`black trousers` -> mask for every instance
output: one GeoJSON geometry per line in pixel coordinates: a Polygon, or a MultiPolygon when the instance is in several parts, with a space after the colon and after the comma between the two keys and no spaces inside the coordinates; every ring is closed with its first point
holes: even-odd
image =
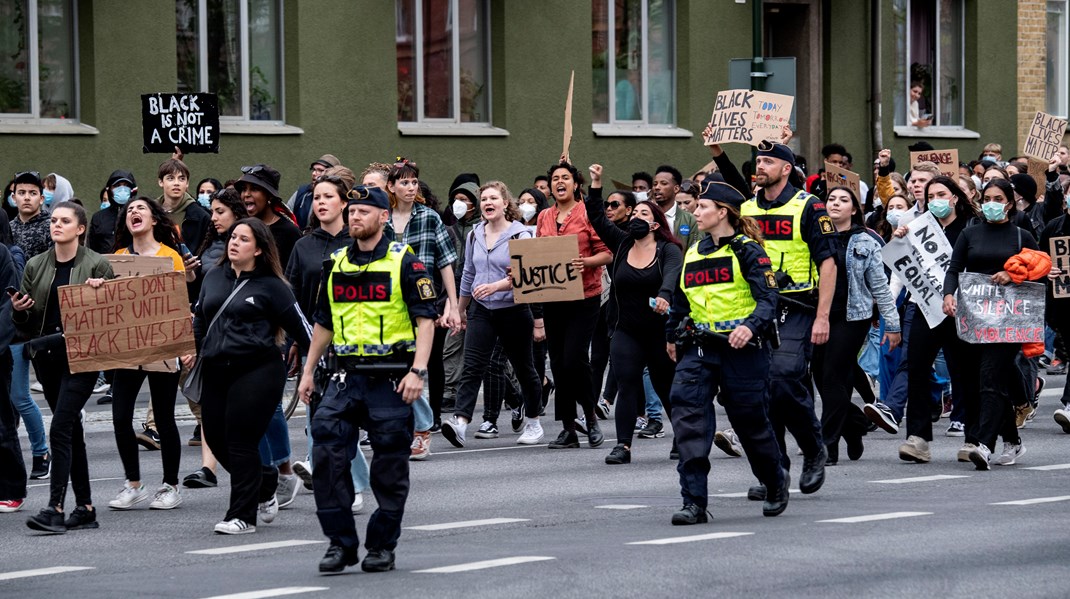
{"type": "MultiPolygon", "coordinates": [[[[933,441],[932,425],[933,397],[931,380],[933,363],[942,348],[951,380],[954,395],[967,402],[975,402],[979,391],[977,374],[969,375],[966,366],[969,360],[965,359],[967,344],[959,339],[956,332],[954,319],[946,318],[936,327],[931,329],[920,310],[915,313],[910,325],[910,342],[907,347],[907,436],[915,435],[927,441],[933,441]]],[[[965,436],[967,442],[976,443],[976,422],[967,417],[965,436]]]]}
{"type": "Polygon", "coordinates": [[[274,466],[262,466],[258,448],[279,403],[285,385],[286,367],[280,356],[276,354],[258,359],[231,360],[224,358],[211,359],[202,366],[203,388],[201,405],[204,439],[221,465],[231,474],[230,502],[224,520],[237,518],[255,526],[258,503],[268,501],[275,492],[278,481],[278,470],[274,466]]]}
{"type": "Polygon", "coordinates": [[[445,370],[443,356],[445,340],[450,330],[446,328],[440,328],[435,326],[432,348],[428,364],[428,386],[429,400],[433,413],[433,423],[441,422],[441,412],[445,383],[445,370]]]}
{"type": "Polygon", "coordinates": [[[646,400],[643,381],[644,366],[649,370],[651,382],[667,414],[671,419],[670,396],[676,366],[669,357],[666,351],[665,334],[663,329],[638,332],[619,329],[614,332],[610,342],[610,353],[613,366],[611,372],[617,381],[619,400],[616,404],[615,423],[618,443],[631,446],[634,432],[634,424],[638,414],[645,414],[646,400]]]}
{"type": "Polygon", "coordinates": [[[127,480],[141,481],[138,445],[133,427],[133,416],[136,399],[146,377],[149,383],[150,397],[157,431],[160,437],[160,452],[163,465],[163,482],[173,486],[177,485],[181,453],[181,444],[175,418],[175,409],[180,372],[152,372],[139,369],[117,369],[112,384],[112,405],[113,425],[117,448],[127,480]]]}
{"type": "MultiPolygon", "coordinates": [[[[1047,312],[1046,319],[1049,325],[1057,334],[1056,344],[1057,354],[1061,344],[1060,339],[1064,344],[1070,337],[1070,302],[1049,299],[1049,306],[1047,312]]],[[[1070,405],[1070,377],[1068,375],[1060,401],[1065,406],[1070,405]]]]}
{"type": "Polygon", "coordinates": [[[510,409],[523,407],[524,398],[523,394],[500,338],[496,338],[494,346],[487,361],[483,378],[483,402],[484,406],[482,420],[496,423],[503,404],[507,405],[510,409]]]}
{"type": "Polygon", "coordinates": [[[812,352],[811,331],[814,320],[814,312],[784,302],[777,310],[781,346],[772,352],[769,375],[769,417],[780,448],[784,469],[791,470],[784,438],[785,430],[790,431],[805,455],[811,457],[818,453],[823,442],[820,424],[816,416],[811,381],[808,373],[812,352]]]}
{"type": "Polygon", "coordinates": [[[611,355],[611,343],[607,320],[607,303],[601,305],[597,317],[597,322],[592,337],[591,345],[592,389],[593,396],[596,402],[601,392],[606,371],[611,355]]]}
{"type": "Polygon", "coordinates": [[[831,319],[828,343],[814,347],[811,367],[822,400],[821,429],[824,441],[829,448],[831,455],[835,455],[841,436],[852,438],[864,435],[868,421],[861,409],[851,402],[854,381],[853,368],[851,377],[844,374],[853,363],[857,369],[857,356],[870,330],[870,320],[848,322],[843,313],[831,319]]]}
{"type": "Polygon", "coordinates": [[[589,422],[595,422],[593,409],[594,405],[591,382],[591,369],[589,353],[593,332],[596,325],[600,299],[599,295],[581,300],[548,303],[543,306],[549,358],[555,382],[555,417],[562,422],[566,430],[574,430],[578,403],[589,422]]]}
{"type": "Polygon", "coordinates": [[[80,412],[90,398],[98,376],[98,372],[70,373],[64,344],[38,351],[32,360],[37,378],[42,384],[44,396],[53,414],[49,435],[52,457],[49,505],[63,509],[69,479],[74,491],[76,506],[92,505],[89,473],[84,434],[80,412]]]}
{"type": "Polygon", "coordinates": [[[10,392],[12,373],[12,357],[10,349],[5,347],[0,354],[0,500],[21,500],[27,496],[27,474],[18,434],[18,417],[17,412],[10,400],[10,392]]]}
{"type": "Polygon", "coordinates": [[[781,468],[781,453],[766,411],[770,360],[767,349],[748,346],[738,350],[725,346],[720,348],[699,349],[693,346],[677,348],[678,360],[670,396],[673,408],[670,416],[680,457],[677,467],[683,501],[705,509],[708,504],[707,478],[711,467],[709,456],[716,428],[715,399],[720,393],[720,400],[743,446],[754,476],[769,489],[776,489],[782,484],[784,472],[781,468]]]}
{"type": "Polygon", "coordinates": [[[478,392],[496,342],[500,341],[523,391],[525,415],[530,418],[538,417],[541,410],[541,385],[533,365],[532,350],[533,319],[529,307],[522,305],[491,310],[476,302],[469,313],[465,339],[464,366],[456,396],[457,407],[455,414],[471,421],[475,408],[478,392]]]}
{"type": "Polygon", "coordinates": [[[369,376],[349,373],[342,385],[336,380],[331,381],[312,419],[311,432],[313,439],[313,486],[319,520],[324,533],[332,543],[355,548],[360,544],[351,510],[355,494],[349,465],[359,450],[359,429],[367,430],[373,453],[370,465],[370,486],[379,506],[369,519],[365,545],[368,550],[394,549],[400,536],[402,520],[409,490],[409,458],[414,429],[413,410],[395,390],[398,379],[385,376],[369,376]]]}
{"type": "Polygon", "coordinates": [[[967,376],[971,376],[980,383],[979,394],[965,397],[967,414],[965,443],[985,444],[990,450],[995,451],[997,438],[1002,436],[1005,442],[1020,443],[1020,436],[1016,426],[1011,387],[1019,384],[1020,373],[1015,364],[1015,358],[1020,349],[1020,344],[994,343],[971,345],[972,355],[965,360],[968,370],[967,376]]]}

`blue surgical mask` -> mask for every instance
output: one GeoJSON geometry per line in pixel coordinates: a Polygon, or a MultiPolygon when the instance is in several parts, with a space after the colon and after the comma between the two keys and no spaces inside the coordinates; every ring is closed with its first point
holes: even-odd
{"type": "Polygon", "coordinates": [[[887,211],[885,218],[892,227],[898,227],[902,218],[906,214],[906,210],[895,209],[887,211]]]}
{"type": "Polygon", "coordinates": [[[205,193],[197,195],[197,200],[200,205],[206,209],[210,209],[210,202],[211,204],[210,194],[205,193]]]}
{"type": "Polygon", "coordinates": [[[124,186],[115,188],[111,191],[112,197],[116,204],[122,206],[128,203],[131,197],[131,188],[124,186]]]}
{"type": "Polygon", "coordinates": [[[1002,202],[986,202],[981,205],[983,216],[990,222],[994,222],[1002,220],[1004,218],[1005,206],[1002,202]]]}
{"type": "Polygon", "coordinates": [[[102,210],[106,209],[110,207],[110,203],[106,200],[103,200],[100,205],[100,209],[102,210]]]}
{"type": "MultiPolygon", "coordinates": [[[[9,193],[7,197],[7,203],[12,207],[16,207],[16,203],[13,194],[9,193]]],[[[1068,201],[1070,201],[1070,198],[1068,198],[1068,201]]]]}
{"type": "Polygon", "coordinates": [[[937,218],[944,218],[950,215],[952,210],[949,199],[933,199],[928,202],[928,210],[937,218]]]}
{"type": "Polygon", "coordinates": [[[50,206],[53,200],[54,196],[54,192],[46,189],[43,191],[44,203],[45,206],[50,206]]]}

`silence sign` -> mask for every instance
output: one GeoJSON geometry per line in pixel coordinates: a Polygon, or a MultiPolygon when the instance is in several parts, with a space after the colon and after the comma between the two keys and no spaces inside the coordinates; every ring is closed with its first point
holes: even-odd
{"type": "Polygon", "coordinates": [[[141,94],[142,106],[143,152],[172,154],[177,145],[185,154],[196,153],[219,153],[219,117],[217,94],[205,93],[180,94],[176,93],[141,94]]]}
{"type": "Polygon", "coordinates": [[[792,96],[748,90],[728,90],[718,92],[710,123],[712,134],[705,141],[705,145],[732,143],[743,143],[755,146],[766,140],[775,142],[779,140],[783,126],[789,124],[794,100],[792,96]]]}
{"type": "Polygon", "coordinates": [[[1044,342],[1044,322],[1045,286],[1039,283],[1025,282],[1021,284],[998,285],[991,282],[991,275],[976,273],[961,273],[959,277],[959,288],[956,295],[956,327],[959,338],[971,344],[1044,342]]]}
{"type": "Polygon", "coordinates": [[[942,175],[956,180],[959,170],[958,149],[948,149],[946,150],[935,150],[912,152],[910,154],[910,164],[912,168],[920,162],[931,162],[935,164],[942,175]]]}
{"type": "Polygon", "coordinates": [[[162,274],[112,279],[96,289],[84,284],[59,287],[60,309],[69,365],[72,373],[135,367],[194,353],[195,345],[184,272],[172,272],[162,274]]]}
{"type": "Polygon", "coordinates": [[[581,271],[573,267],[571,262],[579,256],[578,238],[574,235],[509,240],[509,247],[511,262],[511,276],[515,303],[534,303],[582,300],[584,295],[581,271]]]}

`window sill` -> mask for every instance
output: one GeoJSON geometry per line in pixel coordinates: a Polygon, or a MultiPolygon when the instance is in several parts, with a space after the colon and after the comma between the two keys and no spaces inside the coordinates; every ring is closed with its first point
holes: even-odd
{"type": "Polygon", "coordinates": [[[963,127],[948,127],[942,126],[922,128],[921,129],[911,126],[896,126],[893,131],[897,137],[910,138],[923,138],[964,139],[980,139],[980,134],[974,131],[966,129],[963,127]]]}
{"type": "Polygon", "coordinates": [[[220,134],[227,134],[252,135],[300,135],[304,133],[303,129],[295,126],[287,125],[283,123],[271,121],[228,121],[220,119],[220,134]]]}
{"type": "Polygon", "coordinates": [[[463,137],[467,136],[482,137],[505,137],[509,136],[508,130],[492,126],[488,124],[470,123],[457,124],[453,123],[428,123],[398,122],[398,132],[404,136],[454,136],[463,137]]]}
{"type": "Polygon", "coordinates": [[[50,135],[99,135],[99,130],[92,126],[68,120],[45,121],[19,120],[6,120],[0,119],[0,134],[50,135]]]}
{"type": "Polygon", "coordinates": [[[691,131],[668,125],[645,125],[639,124],[635,125],[619,124],[592,124],[592,130],[597,137],[637,137],[660,138],[691,138],[695,136],[691,131]]]}

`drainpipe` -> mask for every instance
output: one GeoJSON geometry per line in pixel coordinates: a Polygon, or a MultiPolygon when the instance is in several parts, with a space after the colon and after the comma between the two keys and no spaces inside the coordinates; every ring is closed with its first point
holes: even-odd
{"type": "Polygon", "coordinates": [[[882,113],[881,84],[882,80],[882,55],[881,51],[882,45],[881,26],[882,4],[881,0],[872,0],[871,5],[871,99],[870,103],[871,113],[873,149],[874,157],[884,147],[883,140],[882,113]]]}
{"type": "MultiPolygon", "coordinates": [[[[763,35],[762,19],[763,15],[763,0],[752,0],[752,56],[750,77],[752,90],[765,91],[765,79],[768,75],[765,71],[762,45],[763,35]]],[[[752,146],[751,155],[752,163],[756,163],[757,149],[752,146]]]]}

